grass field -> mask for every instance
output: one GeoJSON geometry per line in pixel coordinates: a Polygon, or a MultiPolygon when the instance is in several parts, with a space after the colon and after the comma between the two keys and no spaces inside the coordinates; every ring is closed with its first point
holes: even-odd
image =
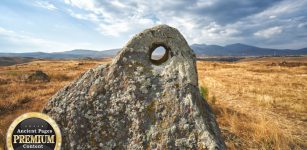
{"type": "Polygon", "coordinates": [[[202,62],[198,62],[199,81],[202,87],[207,91],[205,96],[213,108],[216,115],[227,144],[230,149],[245,149],[249,148],[262,149],[306,149],[307,133],[307,67],[307,56],[300,58],[273,58],[249,59],[234,63],[202,62]]]}
{"type": "MultiPolygon", "coordinates": [[[[215,113],[227,145],[229,149],[307,149],[307,57],[277,57],[275,58],[254,58],[244,59],[238,62],[216,62],[198,61],[197,65],[198,69],[200,89],[213,109],[215,113]]],[[[0,149],[4,146],[6,130],[14,118],[26,112],[36,111],[40,111],[51,96],[64,86],[88,69],[103,63],[109,63],[110,59],[98,61],[90,60],[85,61],[77,60],[66,61],[56,60],[51,61],[47,60],[41,60],[19,65],[0,67],[0,149]],[[51,82],[26,82],[23,80],[24,76],[32,73],[36,70],[41,70],[50,76],[51,82]]]]}

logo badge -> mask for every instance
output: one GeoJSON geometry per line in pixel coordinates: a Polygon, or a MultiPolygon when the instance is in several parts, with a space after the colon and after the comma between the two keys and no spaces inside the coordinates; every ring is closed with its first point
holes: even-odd
{"type": "Polygon", "coordinates": [[[51,118],[48,115],[36,112],[31,112],[22,115],[15,119],[8,129],[6,141],[7,141],[7,150],[27,150],[31,149],[44,150],[59,150],[61,146],[61,142],[62,142],[60,130],[55,121],[51,118]]]}

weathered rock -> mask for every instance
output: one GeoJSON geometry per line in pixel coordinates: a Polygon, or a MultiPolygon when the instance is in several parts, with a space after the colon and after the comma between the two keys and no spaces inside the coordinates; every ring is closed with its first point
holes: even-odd
{"type": "Polygon", "coordinates": [[[54,96],[51,99],[43,111],[56,120],[62,131],[64,149],[225,149],[225,146],[221,138],[219,129],[214,116],[208,105],[202,98],[199,92],[195,55],[181,34],[175,29],[166,25],[160,25],[146,30],[133,37],[114,59],[110,65],[101,65],[88,71],[72,83],[61,90],[54,96]],[[166,49],[166,53],[161,60],[151,60],[151,53],[158,46],[162,46],[166,49]]]}
{"type": "Polygon", "coordinates": [[[40,70],[38,70],[36,71],[30,75],[26,77],[26,81],[29,82],[49,82],[50,80],[50,78],[47,74],[40,70]]]}

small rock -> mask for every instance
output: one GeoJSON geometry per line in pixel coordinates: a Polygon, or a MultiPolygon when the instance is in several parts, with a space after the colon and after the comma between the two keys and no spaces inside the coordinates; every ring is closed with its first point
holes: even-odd
{"type": "Polygon", "coordinates": [[[26,76],[26,81],[29,82],[49,82],[50,80],[50,78],[47,74],[40,70],[38,70],[36,71],[27,77],[26,76]]]}

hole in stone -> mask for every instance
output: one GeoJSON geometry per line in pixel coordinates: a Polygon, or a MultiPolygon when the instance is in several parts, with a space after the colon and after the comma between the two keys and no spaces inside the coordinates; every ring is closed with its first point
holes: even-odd
{"type": "Polygon", "coordinates": [[[151,59],[155,60],[159,60],[162,59],[165,54],[166,51],[164,47],[162,46],[157,47],[154,51],[153,51],[151,55],[151,59]]]}
{"type": "Polygon", "coordinates": [[[168,49],[166,48],[162,45],[158,45],[154,46],[150,53],[150,60],[153,64],[158,65],[159,65],[167,61],[168,57],[168,49]]]}

